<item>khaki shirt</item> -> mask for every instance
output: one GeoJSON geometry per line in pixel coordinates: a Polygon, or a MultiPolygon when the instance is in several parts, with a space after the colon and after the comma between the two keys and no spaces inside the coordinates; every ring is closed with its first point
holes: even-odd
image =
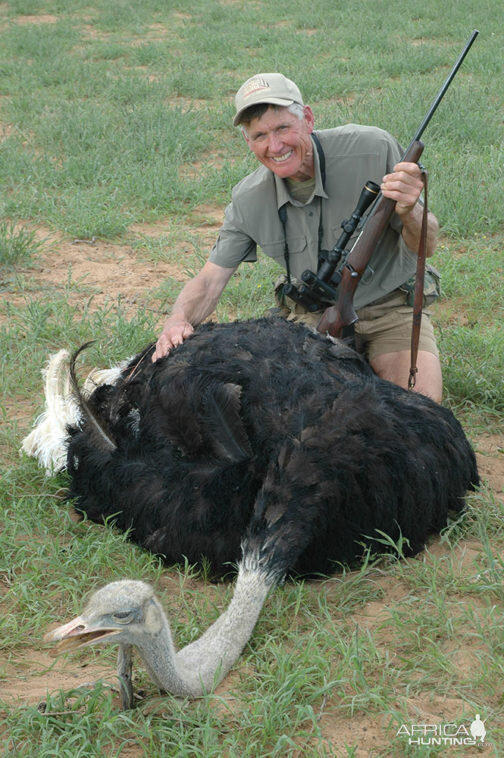
{"type": "MultiPolygon", "coordinates": [[[[316,272],[318,267],[318,241],[320,218],[323,232],[320,248],[331,251],[341,233],[341,222],[351,216],[365,183],[370,180],[380,184],[383,176],[391,171],[394,165],[401,160],[403,152],[394,138],[380,128],[349,124],[344,126],[316,132],[325,154],[326,173],[325,190],[323,186],[318,154],[314,144],[315,174],[315,189],[307,203],[301,203],[290,196],[285,182],[262,165],[236,185],[232,192],[232,200],[226,209],[224,222],[210,256],[211,262],[230,269],[245,261],[252,262],[257,261],[257,246],[285,269],[283,227],[277,211],[285,203],[287,208],[287,235],[291,276],[299,279],[306,268],[316,272]]],[[[416,271],[416,253],[408,249],[401,236],[402,224],[394,213],[375,251],[355,293],[354,307],[359,308],[384,296],[406,281],[416,271]]],[[[350,240],[347,249],[354,243],[350,240]]]]}

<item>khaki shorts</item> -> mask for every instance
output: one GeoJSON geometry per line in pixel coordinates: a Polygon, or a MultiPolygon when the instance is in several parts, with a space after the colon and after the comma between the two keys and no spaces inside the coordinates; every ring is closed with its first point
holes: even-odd
{"type": "MultiPolygon", "coordinates": [[[[406,303],[407,295],[405,291],[398,289],[379,300],[358,310],[359,321],[355,324],[356,347],[371,362],[380,355],[401,351],[410,351],[413,314],[413,308],[406,303]]],[[[277,296],[277,313],[291,321],[304,323],[316,328],[323,312],[308,313],[304,307],[285,297],[280,300],[277,296]]],[[[421,327],[418,349],[439,356],[430,313],[425,307],[422,312],[421,327]]]]}
{"type": "MultiPolygon", "coordinates": [[[[359,309],[359,320],[355,326],[355,333],[359,344],[359,348],[366,356],[369,362],[381,355],[405,350],[409,351],[411,347],[411,340],[413,308],[406,304],[406,294],[402,291],[396,290],[384,299],[359,309]]],[[[418,349],[439,356],[431,318],[431,312],[424,308],[422,312],[421,327],[418,349]]]]}

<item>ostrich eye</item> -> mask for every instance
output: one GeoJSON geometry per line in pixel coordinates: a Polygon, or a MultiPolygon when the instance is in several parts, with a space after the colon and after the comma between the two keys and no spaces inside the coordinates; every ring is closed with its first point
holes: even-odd
{"type": "Polygon", "coordinates": [[[124,624],[129,623],[133,620],[134,615],[134,611],[119,611],[112,614],[112,619],[118,623],[124,624]]]}

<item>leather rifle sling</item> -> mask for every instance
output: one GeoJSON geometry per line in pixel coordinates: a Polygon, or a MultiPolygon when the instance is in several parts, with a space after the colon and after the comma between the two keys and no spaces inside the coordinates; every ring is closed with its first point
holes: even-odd
{"type": "Polygon", "coordinates": [[[428,222],[428,201],[427,192],[428,186],[426,170],[419,164],[421,169],[423,184],[424,182],[424,202],[420,240],[417,258],[416,276],[414,294],[413,317],[411,340],[411,348],[410,369],[408,383],[408,390],[414,389],[416,382],[416,376],[418,369],[416,365],[420,333],[424,294],[425,265],[428,222]]]}

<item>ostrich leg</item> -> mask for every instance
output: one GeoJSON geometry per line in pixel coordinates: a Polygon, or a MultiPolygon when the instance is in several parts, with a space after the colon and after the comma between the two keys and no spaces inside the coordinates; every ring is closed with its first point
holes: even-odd
{"type": "Polygon", "coordinates": [[[132,681],[132,645],[128,644],[121,644],[118,651],[117,666],[117,672],[122,710],[127,710],[133,708],[134,704],[134,693],[132,681]]]}

